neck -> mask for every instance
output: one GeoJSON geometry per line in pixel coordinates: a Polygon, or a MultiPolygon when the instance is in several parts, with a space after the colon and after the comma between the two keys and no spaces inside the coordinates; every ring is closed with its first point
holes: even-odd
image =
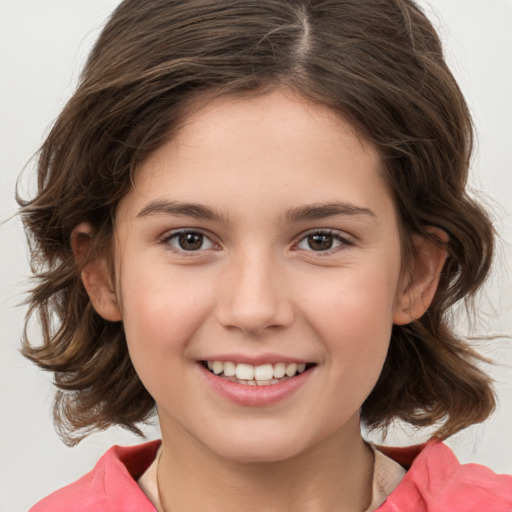
{"type": "Polygon", "coordinates": [[[272,462],[241,462],[229,460],[219,456],[193,440],[189,443],[175,442],[176,436],[168,436],[162,431],[163,445],[158,467],[158,479],[161,509],[165,512],[179,511],[184,512],[200,510],[210,512],[243,509],[248,512],[264,510],[269,511],[317,512],[334,510],[341,511],[364,511],[370,502],[373,465],[373,454],[364,442],[357,427],[357,432],[349,436],[344,432],[338,432],[302,453],[284,460],[272,462]]]}

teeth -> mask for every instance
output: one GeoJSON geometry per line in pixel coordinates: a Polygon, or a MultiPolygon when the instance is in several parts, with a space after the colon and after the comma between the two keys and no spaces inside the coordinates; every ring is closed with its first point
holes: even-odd
{"type": "Polygon", "coordinates": [[[271,364],[267,364],[259,366],[258,366],[254,368],[254,379],[260,381],[268,381],[272,379],[273,377],[273,368],[271,364]]]}
{"type": "Polygon", "coordinates": [[[299,366],[295,363],[290,363],[292,364],[287,365],[286,370],[286,375],[290,377],[294,376],[296,374],[298,367],[299,366]]]}
{"type": "Polygon", "coordinates": [[[254,366],[246,364],[240,364],[236,365],[236,371],[235,373],[237,378],[243,380],[253,380],[254,374],[254,366]]]}
{"type": "Polygon", "coordinates": [[[223,372],[224,370],[224,375],[227,377],[231,377],[236,375],[236,366],[234,363],[230,362],[225,362],[223,372]]]}
{"type": "Polygon", "coordinates": [[[242,363],[236,364],[232,362],[212,361],[207,361],[207,366],[210,371],[217,375],[223,374],[227,378],[235,382],[252,385],[268,385],[277,383],[282,379],[292,377],[305,371],[306,367],[306,363],[283,363],[267,364],[256,366],[242,363]]]}
{"type": "Polygon", "coordinates": [[[223,372],[224,368],[224,366],[222,362],[218,361],[214,361],[213,363],[213,367],[212,369],[214,373],[218,375],[219,374],[223,372]]]}
{"type": "Polygon", "coordinates": [[[283,363],[278,363],[274,365],[274,378],[281,378],[285,376],[286,372],[286,365],[283,363]]]}

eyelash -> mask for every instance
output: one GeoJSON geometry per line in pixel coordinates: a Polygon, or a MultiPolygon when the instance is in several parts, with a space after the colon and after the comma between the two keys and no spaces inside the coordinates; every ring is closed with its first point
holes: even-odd
{"type": "Polygon", "coordinates": [[[301,235],[300,241],[295,244],[297,247],[300,242],[307,242],[308,237],[317,236],[325,236],[332,237],[333,242],[339,242],[339,245],[337,247],[326,249],[328,250],[315,251],[311,249],[306,252],[311,252],[316,254],[320,256],[326,255],[330,255],[340,250],[344,250],[349,248],[355,244],[346,237],[341,235],[339,231],[327,229],[316,229],[318,230],[313,230],[301,235]]]}
{"type": "MultiPolygon", "coordinates": [[[[191,256],[212,248],[216,246],[215,242],[201,230],[185,228],[167,233],[160,239],[161,243],[169,245],[172,251],[184,255],[191,256]],[[174,247],[170,244],[172,240],[179,240],[179,237],[185,235],[200,235],[202,238],[202,246],[206,240],[213,246],[206,249],[188,250],[178,247],[174,247]]],[[[347,249],[355,244],[346,237],[340,235],[338,231],[327,229],[318,229],[302,234],[300,239],[293,245],[296,247],[303,242],[307,242],[308,237],[317,236],[325,236],[332,237],[333,242],[340,242],[336,247],[323,250],[316,251],[310,248],[310,250],[304,249],[308,252],[311,252],[320,255],[329,255],[340,250],[347,249]]]]}
{"type": "Polygon", "coordinates": [[[171,241],[175,240],[179,240],[179,236],[190,235],[200,235],[202,238],[202,242],[209,241],[213,248],[217,245],[212,241],[210,237],[200,230],[194,229],[189,229],[185,228],[185,229],[176,230],[166,234],[162,237],[160,241],[164,244],[169,245],[172,251],[183,255],[188,255],[192,256],[203,251],[201,249],[195,250],[188,250],[181,248],[172,246],[171,241]]]}

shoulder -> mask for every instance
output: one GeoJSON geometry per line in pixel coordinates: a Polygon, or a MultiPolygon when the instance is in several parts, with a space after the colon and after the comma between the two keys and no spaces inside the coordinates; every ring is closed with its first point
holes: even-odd
{"type": "Polygon", "coordinates": [[[512,512],[512,476],[496,474],[487,467],[476,464],[460,464],[453,452],[444,444],[438,441],[431,441],[425,445],[403,449],[382,449],[386,454],[409,469],[398,486],[378,510],[380,512],[404,512],[412,510],[419,512],[512,512]]]}
{"type": "Polygon", "coordinates": [[[154,507],[139,487],[136,480],[147,468],[153,461],[161,441],[153,441],[145,444],[129,447],[113,446],[99,460],[91,471],[73,483],[53,493],[39,502],[31,508],[29,512],[115,512],[123,511],[154,512],[154,507]]]}

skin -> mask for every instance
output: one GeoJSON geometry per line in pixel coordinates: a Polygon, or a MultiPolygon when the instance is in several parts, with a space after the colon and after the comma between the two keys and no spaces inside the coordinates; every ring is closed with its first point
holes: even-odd
{"type": "MultiPolygon", "coordinates": [[[[419,255],[406,276],[402,271],[397,211],[385,181],[378,152],[353,131],[352,127],[326,109],[280,90],[251,98],[217,98],[194,114],[178,135],[156,151],[138,170],[134,187],[120,202],[116,216],[115,249],[116,281],[112,282],[106,261],[99,256],[86,265],[81,276],[95,308],[106,320],[123,321],[131,358],[139,376],[156,401],[162,433],[162,457],[158,468],[161,496],[166,510],[235,510],[242,502],[245,510],[364,510],[371,500],[372,454],[360,436],[359,409],[377,381],[385,359],[393,323],[404,324],[422,315],[432,299],[446,254],[425,239],[415,238],[419,255]],[[305,383],[286,398],[268,406],[252,407],[237,404],[211,389],[198,361],[218,358],[224,354],[297,358],[314,364],[305,383]],[[186,227],[205,237],[198,250],[183,250],[175,232],[186,227]],[[341,211],[310,218],[289,213],[333,203],[345,205],[341,211]],[[214,219],[172,210],[177,202],[198,204],[218,214],[214,219]],[[317,233],[332,248],[320,251],[308,236],[317,233]]],[[[93,229],[85,223],[76,228],[72,244],[78,259],[84,254],[93,229]]],[[[154,491],[156,474],[153,467],[144,481],[154,491]]],[[[154,496],[156,507],[163,507],[154,496]]]]}

